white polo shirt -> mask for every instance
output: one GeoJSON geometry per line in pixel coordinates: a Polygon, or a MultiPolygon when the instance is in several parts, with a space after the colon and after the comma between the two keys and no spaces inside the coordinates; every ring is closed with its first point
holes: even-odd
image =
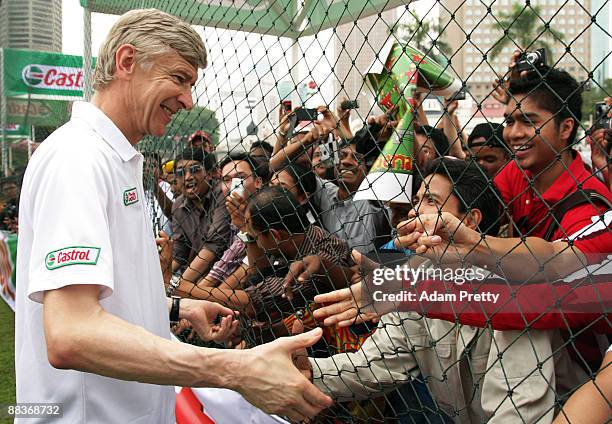
{"type": "MultiPolygon", "coordinates": [[[[159,261],[151,224],[147,219],[142,182],[143,158],[108,117],[90,103],[75,102],[71,120],[47,138],[33,156],[27,167],[21,193],[17,266],[16,358],[17,402],[58,402],[63,404],[64,412],[62,423],[174,423],[174,388],[119,380],[77,371],[55,369],[48,362],[43,326],[43,308],[41,303],[44,291],[74,284],[96,284],[100,286],[100,302],[105,311],[164,338],[170,338],[168,313],[159,261]]],[[[151,363],[151,368],[164,365],[151,363]]],[[[82,332],[91,331],[83,326],[82,332]]]]}

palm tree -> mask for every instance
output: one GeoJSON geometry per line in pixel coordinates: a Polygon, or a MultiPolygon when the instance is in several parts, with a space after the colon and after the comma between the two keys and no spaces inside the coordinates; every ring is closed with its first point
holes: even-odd
{"type": "Polygon", "coordinates": [[[490,51],[489,55],[491,59],[495,59],[502,52],[503,48],[509,45],[517,45],[522,50],[532,50],[543,47],[549,52],[552,52],[550,46],[545,40],[546,38],[555,42],[563,41],[563,34],[552,29],[546,23],[541,17],[541,9],[537,6],[524,6],[518,3],[513,3],[510,13],[500,12],[498,16],[497,22],[492,25],[494,30],[501,29],[504,33],[501,38],[496,41],[490,51]]]}
{"type": "Polygon", "coordinates": [[[395,34],[399,42],[408,44],[419,49],[439,63],[443,64],[447,62],[447,57],[452,56],[452,49],[448,43],[441,39],[441,34],[443,31],[443,26],[430,20],[421,19],[415,12],[408,10],[412,18],[409,23],[397,23],[389,29],[391,34],[395,34]]]}

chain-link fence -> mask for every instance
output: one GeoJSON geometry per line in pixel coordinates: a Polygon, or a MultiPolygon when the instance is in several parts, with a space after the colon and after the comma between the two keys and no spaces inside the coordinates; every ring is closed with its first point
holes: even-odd
{"type": "MultiPolygon", "coordinates": [[[[147,138],[139,145],[145,156],[145,198],[156,235],[161,229],[175,242],[161,253],[168,293],[215,301],[240,311],[240,333],[224,348],[248,348],[308,328],[324,326],[324,338],[307,352],[310,359],[297,365],[338,402],[315,419],[319,422],[549,422],[555,418],[584,423],[598,408],[568,398],[579,388],[593,390],[589,400],[610,413],[610,380],[602,357],[609,346],[612,256],[610,154],[610,38],[607,1],[418,1],[405,5],[393,1],[343,2],[231,2],[90,0],[86,3],[92,12],[119,14],[134,8],[156,7],[194,24],[207,45],[209,64],[193,87],[194,108],[176,113],[163,138],[147,138]]],[[[179,337],[190,343],[202,343],[189,329],[181,328],[179,337]]]]}

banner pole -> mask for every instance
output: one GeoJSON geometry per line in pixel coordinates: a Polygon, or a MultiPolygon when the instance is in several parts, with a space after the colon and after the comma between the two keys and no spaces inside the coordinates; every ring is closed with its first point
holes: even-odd
{"type": "Polygon", "coordinates": [[[92,87],[92,54],[91,31],[91,12],[89,7],[84,7],[83,15],[84,25],[84,39],[83,62],[83,78],[84,76],[83,84],[83,100],[89,101],[93,92],[92,87]]]}
{"type": "Polygon", "coordinates": [[[32,143],[35,142],[36,138],[35,131],[35,127],[33,124],[31,127],[31,136],[32,137],[28,138],[28,161],[29,161],[32,155],[32,143]]]}

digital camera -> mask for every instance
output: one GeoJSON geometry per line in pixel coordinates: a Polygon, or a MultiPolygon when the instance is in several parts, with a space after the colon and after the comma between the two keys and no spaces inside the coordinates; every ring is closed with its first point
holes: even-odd
{"type": "Polygon", "coordinates": [[[547,65],[546,54],[546,50],[543,48],[531,52],[527,52],[521,53],[517,62],[516,63],[516,69],[519,73],[525,71],[534,71],[547,65]]]}

